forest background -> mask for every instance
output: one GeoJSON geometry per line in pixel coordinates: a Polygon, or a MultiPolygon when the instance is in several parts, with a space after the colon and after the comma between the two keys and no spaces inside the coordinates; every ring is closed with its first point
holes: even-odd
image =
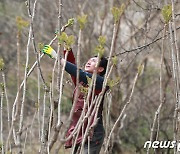
{"type": "Polygon", "coordinates": [[[66,122],[70,114],[72,103],[71,101],[74,87],[68,74],[64,73],[64,80],[60,79],[62,72],[62,67],[59,67],[58,62],[45,56],[39,60],[41,48],[45,44],[51,44],[54,49],[62,55],[63,47],[58,45],[62,39],[68,39],[70,48],[71,46],[76,57],[78,56],[80,69],[82,68],[87,60],[95,54],[101,54],[102,51],[109,59],[112,70],[108,79],[108,84],[110,88],[106,95],[104,105],[104,124],[106,132],[105,139],[101,153],[125,154],[142,153],[176,153],[176,149],[144,149],[144,142],[151,140],[168,141],[180,140],[180,122],[180,59],[179,54],[180,38],[180,2],[176,0],[106,0],[99,1],[93,0],[51,0],[0,0],[0,65],[1,73],[0,80],[1,84],[0,125],[0,144],[2,152],[22,153],[47,153],[69,153],[71,150],[64,150],[61,140],[63,132],[65,132],[66,122]],[[55,102],[59,102],[59,98],[62,100],[58,109],[55,102]],[[59,121],[63,122],[60,128],[55,124],[60,124],[59,121]],[[39,65],[32,70],[33,64],[39,65]],[[63,30],[65,30],[64,36],[61,35],[63,30]],[[61,115],[58,119],[59,110],[61,115]],[[61,28],[65,25],[65,29],[61,28]]]}

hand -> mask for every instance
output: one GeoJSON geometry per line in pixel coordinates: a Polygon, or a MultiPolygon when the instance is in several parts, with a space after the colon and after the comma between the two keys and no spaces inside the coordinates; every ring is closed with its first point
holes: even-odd
{"type": "Polygon", "coordinates": [[[51,58],[57,59],[55,58],[57,58],[57,54],[55,50],[49,45],[45,45],[43,49],[42,50],[43,53],[46,54],[51,58]]]}

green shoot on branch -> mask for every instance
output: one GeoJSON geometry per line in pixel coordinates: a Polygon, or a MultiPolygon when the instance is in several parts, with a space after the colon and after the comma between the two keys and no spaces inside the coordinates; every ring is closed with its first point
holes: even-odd
{"type": "Polygon", "coordinates": [[[39,104],[38,101],[36,102],[35,103],[35,107],[38,111],[39,108],[39,104]]]}
{"type": "Polygon", "coordinates": [[[73,18],[69,19],[67,24],[65,25],[68,27],[73,25],[75,20],[76,19],[73,18]]]}
{"type": "Polygon", "coordinates": [[[111,89],[120,82],[120,77],[116,77],[118,78],[112,80],[108,79],[107,85],[108,85],[110,89],[111,89]]]}
{"type": "Polygon", "coordinates": [[[38,47],[39,51],[43,51],[42,50],[44,47],[44,43],[38,43],[38,47]]]}
{"type": "Polygon", "coordinates": [[[67,34],[65,32],[61,32],[63,33],[59,36],[58,35],[59,44],[63,44],[65,41],[66,43],[66,41],[68,38],[67,34]]]}
{"type": "Polygon", "coordinates": [[[119,20],[125,9],[125,5],[123,3],[119,8],[117,7],[113,7],[111,10],[114,20],[114,23],[117,23],[119,20]]]}
{"type": "Polygon", "coordinates": [[[29,22],[23,19],[21,18],[23,17],[17,16],[16,19],[16,24],[19,31],[20,31],[24,28],[28,27],[29,26],[29,22]]]}
{"type": "Polygon", "coordinates": [[[172,6],[171,5],[167,5],[163,7],[161,12],[163,17],[166,24],[171,20],[172,14],[172,6]]]}
{"type": "MultiPolygon", "coordinates": [[[[63,26],[61,30],[62,31],[63,31],[68,27],[72,26],[74,23],[75,19],[74,18],[70,18],[68,21],[68,23],[63,26]]],[[[59,30],[55,30],[55,35],[61,34],[60,33],[60,31],[59,30]]]]}
{"type": "Polygon", "coordinates": [[[99,54],[101,58],[102,56],[103,55],[105,50],[104,46],[106,42],[106,37],[104,36],[99,36],[98,40],[99,44],[95,47],[94,54],[98,55],[99,54]]]}
{"type": "Polygon", "coordinates": [[[1,57],[0,62],[0,69],[1,71],[4,70],[4,61],[1,57]]]}
{"type": "Polygon", "coordinates": [[[81,30],[84,29],[85,25],[87,22],[87,15],[81,15],[83,16],[79,16],[78,15],[77,20],[79,24],[79,26],[81,30]]]}
{"type": "Polygon", "coordinates": [[[102,56],[103,55],[105,50],[103,46],[99,45],[97,46],[96,47],[94,51],[95,54],[99,54],[101,58],[102,56]]]}
{"type": "Polygon", "coordinates": [[[118,62],[117,56],[116,56],[112,57],[112,59],[113,65],[117,65],[117,60],[118,62]]]}
{"type": "Polygon", "coordinates": [[[99,36],[98,41],[100,45],[104,46],[106,42],[106,37],[104,36],[99,36]]]}
{"type": "Polygon", "coordinates": [[[58,36],[59,45],[60,44],[66,43],[65,44],[65,48],[69,50],[71,47],[75,42],[74,36],[72,35],[68,36],[65,32],[62,32],[62,34],[58,36]]]}
{"type": "Polygon", "coordinates": [[[0,83],[0,86],[3,92],[4,92],[5,86],[4,88],[4,83],[0,83]]]}

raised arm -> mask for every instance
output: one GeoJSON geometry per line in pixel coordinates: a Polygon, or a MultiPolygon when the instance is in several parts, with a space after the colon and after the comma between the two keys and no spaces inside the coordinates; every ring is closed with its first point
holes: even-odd
{"type": "MultiPolygon", "coordinates": [[[[77,66],[75,64],[75,60],[72,50],[70,51],[68,51],[69,56],[68,55],[67,60],[65,68],[66,72],[68,72],[71,76],[74,83],[76,86],[76,80],[77,70],[77,66]],[[70,61],[72,62],[69,62],[70,61]]],[[[57,58],[57,54],[56,54],[55,50],[48,45],[45,45],[42,51],[44,53],[48,55],[49,55],[49,57],[53,58],[57,58]]],[[[92,74],[87,72],[85,72],[81,70],[79,72],[79,79],[80,83],[81,81],[86,84],[88,83],[87,78],[87,76],[91,78],[92,76],[92,74]]],[[[104,79],[104,78],[98,75],[97,74],[96,85],[96,89],[101,90],[102,88],[103,83],[104,79]]],[[[64,65],[65,61],[66,60],[62,58],[60,59],[61,65],[64,65]]],[[[67,51],[64,51],[65,54],[67,51]]]]}
{"type": "MultiPolygon", "coordinates": [[[[72,76],[76,77],[77,73],[77,66],[69,62],[66,62],[66,64],[65,68],[66,72],[67,72],[72,76]]],[[[92,74],[81,70],[79,70],[79,81],[84,83],[86,84],[88,83],[87,79],[87,75],[89,78],[92,78],[92,74]]],[[[95,88],[99,90],[103,89],[102,88],[103,83],[104,79],[104,78],[98,75],[97,76],[96,80],[96,84],[95,88]]],[[[61,64],[64,64],[65,60],[63,59],[61,59],[61,64]]]]}
{"type": "MultiPolygon", "coordinates": [[[[49,45],[45,45],[43,49],[42,50],[43,53],[46,54],[51,58],[56,59],[57,58],[57,54],[55,50],[49,45]]],[[[75,64],[75,59],[74,55],[72,51],[72,49],[69,51],[64,50],[64,55],[65,55],[67,51],[68,53],[67,58],[67,62],[68,61],[72,63],[75,64]]],[[[73,76],[71,75],[72,80],[75,86],[76,86],[76,76],[73,76]]],[[[65,64],[64,63],[64,59],[61,59],[61,65],[65,64]]]]}

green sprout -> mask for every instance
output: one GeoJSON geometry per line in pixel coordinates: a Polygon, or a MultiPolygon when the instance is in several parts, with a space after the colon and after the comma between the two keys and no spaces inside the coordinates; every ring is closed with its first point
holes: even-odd
{"type": "Polygon", "coordinates": [[[111,10],[114,20],[114,21],[116,24],[119,20],[125,9],[125,5],[123,3],[119,8],[117,7],[113,7],[111,10]]]}
{"type": "Polygon", "coordinates": [[[38,101],[34,103],[36,104],[34,104],[36,109],[38,110],[39,108],[39,102],[38,101]]]}
{"type": "Polygon", "coordinates": [[[101,58],[102,56],[103,55],[105,50],[103,46],[99,45],[97,47],[96,45],[94,52],[95,54],[99,54],[101,58]]]}
{"type": "Polygon", "coordinates": [[[66,23],[67,28],[68,26],[72,26],[74,23],[75,19],[74,18],[70,18],[72,19],[69,19],[67,25],[66,23]]]}
{"type": "Polygon", "coordinates": [[[24,28],[29,26],[29,22],[23,19],[21,18],[23,17],[17,16],[16,19],[16,24],[19,31],[20,29],[20,31],[24,28]]]}
{"type": "Polygon", "coordinates": [[[68,37],[66,33],[64,32],[63,31],[59,37],[58,36],[59,39],[59,43],[62,44],[68,39],[68,37]]]}
{"type": "Polygon", "coordinates": [[[3,92],[4,92],[5,89],[4,84],[5,83],[0,83],[0,86],[3,92]]]}
{"type": "Polygon", "coordinates": [[[0,69],[1,71],[4,70],[4,64],[5,66],[4,61],[1,57],[0,62],[0,69]]]}
{"type": "Polygon", "coordinates": [[[107,84],[110,88],[111,89],[120,82],[120,77],[116,77],[118,78],[111,80],[109,78],[107,84]]]}
{"type": "MultiPolygon", "coordinates": [[[[75,20],[76,19],[72,18],[67,21],[69,22],[62,27],[64,28],[62,31],[66,30],[64,29],[68,27],[69,27],[73,25],[75,20]]],[[[59,30],[55,30],[55,35],[59,35],[60,33],[60,31],[59,30]]]]}
{"type": "Polygon", "coordinates": [[[79,16],[78,15],[77,20],[79,24],[79,26],[81,30],[84,29],[85,25],[87,22],[87,15],[81,15],[83,16],[79,16]]]}
{"type": "Polygon", "coordinates": [[[66,41],[66,44],[68,50],[75,42],[75,39],[73,35],[70,35],[66,41]]]}
{"type": "Polygon", "coordinates": [[[104,36],[99,36],[98,41],[100,45],[104,46],[106,42],[106,37],[104,36]]]}
{"type": "Polygon", "coordinates": [[[39,51],[43,51],[42,50],[44,47],[44,43],[38,43],[38,47],[39,51]]]}
{"type": "Polygon", "coordinates": [[[163,17],[166,24],[171,20],[172,14],[172,6],[171,5],[167,5],[163,7],[161,11],[163,17]]]}
{"type": "Polygon", "coordinates": [[[118,56],[116,56],[112,57],[113,66],[114,65],[116,65],[118,60],[117,57],[118,56]]]}
{"type": "Polygon", "coordinates": [[[99,56],[102,57],[102,55],[103,55],[105,50],[104,46],[106,42],[106,37],[104,36],[99,36],[98,40],[99,44],[95,47],[94,53],[97,54],[101,55],[99,56]]]}
{"type": "Polygon", "coordinates": [[[62,32],[62,34],[58,36],[59,44],[61,44],[65,43],[65,48],[69,50],[71,47],[75,42],[74,36],[72,35],[68,36],[65,32],[62,32]]]}

